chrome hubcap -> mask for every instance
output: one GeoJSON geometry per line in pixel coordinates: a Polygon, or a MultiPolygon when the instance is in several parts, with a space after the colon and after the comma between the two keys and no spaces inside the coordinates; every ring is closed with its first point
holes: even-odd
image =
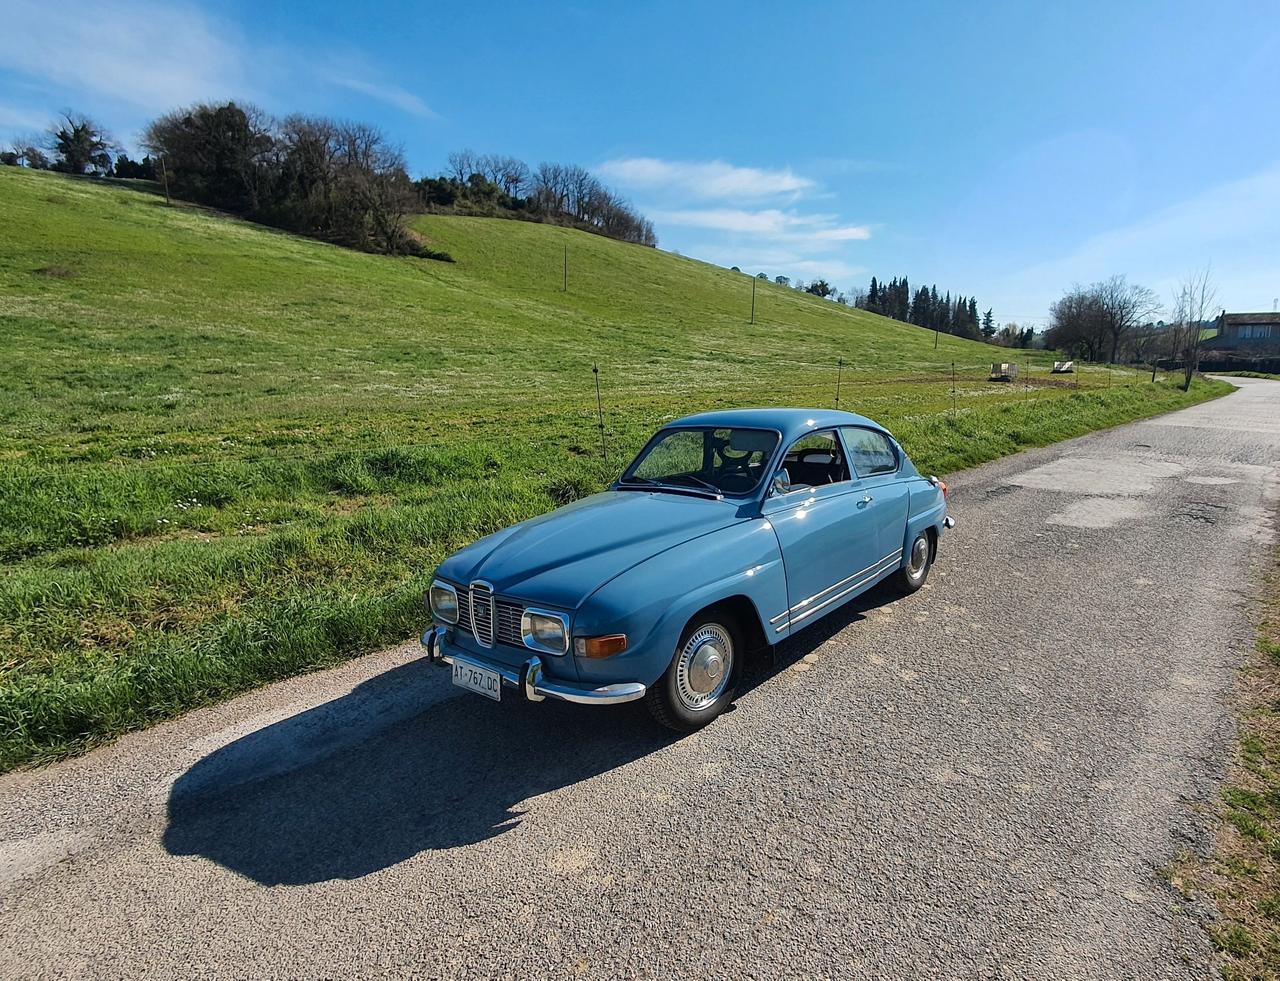
{"type": "Polygon", "coordinates": [[[704,624],[689,638],[680,652],[676,668],[676,689],[682,703],[692,711],[703,710],[717,701],[727,688],[733,665],[732,641],[726,629],[718,624],[704,624]]]}
{"type": "Polygon", "coordinates": [[[916,538],[913,543],[909,563],[909,572],[912,578],[919,578],[923,572],[927,563],[929,549],[928,542],[924,535],[916,538]]]}

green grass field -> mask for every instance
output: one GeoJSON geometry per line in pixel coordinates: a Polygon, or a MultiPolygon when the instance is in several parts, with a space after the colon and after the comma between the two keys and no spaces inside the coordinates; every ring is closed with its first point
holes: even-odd
{"type": "Polygon", "coordinates": [[[53,758],[193,707],[414,634],[422,624],[420,594],[436,561],[474,537],[600,487],[663,419],[723,404],[833,404],[841,358],[841,404],[891,425],[923,470],[941,472],[1211,397],[1227,386],[1200,382],[1187,394],[1145,375],[1092,367],[1076,378],[1049,378],[1047,354],[1031,355],[1028,383],[987,383],[989,364],[1015,353],[927,332],[760,282],[755,325],[750,325],[751,279],[694,261],[554,226],[488,219],[424,217],[417,228],[456,264],[358,254],[187,207],[168,208],[153,193],[0,167],[0,350],[7,368],[0,381],[0,770],[53,758]],[[602,459],[591,366],[599,363],[610,457],[602,459]],[[569,289],[562,290],[565,247],[569,250],[569,289]]]}

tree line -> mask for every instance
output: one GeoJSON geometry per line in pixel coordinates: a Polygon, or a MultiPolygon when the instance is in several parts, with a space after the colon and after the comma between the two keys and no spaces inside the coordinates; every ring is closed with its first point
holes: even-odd
{"type": "Polygon", "coordinates": [[[1087,286],[1075,285],[1050,306],[1050,323],[1045,335],[1047,345],[1089,361],[1145,360],[1159,344],[1163,325],[1150,322],[1161,312],[1162,307],[1154,291],[1117,275],[1087,286]]]}
{"type": "Polygon", "coordinates": [[[658,243],[652,222],[636,211],[628,202],[581,166],[546,162],[533,169],[516,157],[501,155],[481,155],[467,149],[449,154],[446,170],[438,176],[420,179],[415,185],[427,211],[528,219],[572,225],[613,238],[652,247],[658,243]]]}
{"type": "MultiPolygon", "coordinates": [[[[1009,323],[998,329],[991,307],[980,315],[976,297],[959,295],[953,299],[949,291],[939,294],[936,284],[912,291],[907,277],[895,278],[886,283],[873,276],[868,287],[841,291],[821,277],[808,282],[778,275],[771,280],[776,284],[932,330],[1009,347],[1030,348],[1038,342],[1034,328],[1009,323]]],[[[769,280],[768,273],[760,272],[755,278],[769,280]]],[[[732,266],[731,271],[742,272],[738,266],[732,266]]]]}
{"type": "Polygon", "coordinates": [[[438,176],[410,179],[402,152],[375,126],[295,113],[278,120],[250,104],[230,102],[223,104],[200,103],[164,114],[146,127],[141,144],[149,152],[139,161],[131,160],[106,129],[82,115],[68,112],[51,127],[43,143],[22,140],[0,154],[0,164],[84,174],[163,181],[167,193],[270,225],[361,250],[449,260],[449,255],[429,249],[408,225],[410,215],[430,210],[560,223],[649,247],[657,244],[652,223],[584,168],[574,165],[542,163],[535,171],[516,158],[463,151],[449,155],[447,169],[438,176]]]}

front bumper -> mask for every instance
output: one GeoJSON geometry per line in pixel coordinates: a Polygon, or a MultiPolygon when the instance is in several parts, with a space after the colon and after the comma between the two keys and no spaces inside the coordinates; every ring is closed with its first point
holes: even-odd
{"type": "Polygon", "coordinates": [[[518,670],[483,660],[470,654],[447,649],[444,642],[448,639],[449,627],[432,626],[423,633],[421,642],[427,653],[428,660],[438,665],[452,665],[455,660],[485,668],[500,675],[503,686],[517,690],[526,700],[536,702],[549,698],[580,704],[605,705],[624,703],[642,698],[646,693],[646,686],[637,682],[625,682],[595,687],[550,679],[545,676],[541,657],[532,654],[518,670]]]}

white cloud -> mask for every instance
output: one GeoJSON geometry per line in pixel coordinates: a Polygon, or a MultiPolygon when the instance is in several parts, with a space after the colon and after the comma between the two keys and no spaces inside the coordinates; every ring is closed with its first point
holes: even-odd
{"type": "Polygon", "coordinates": [[[870,239],[872,230],[865,226],[837,226],[835,216],[823,214],[808,215],[774,209],[752,211],[739,209],[689,209],[685,210],[653,210],[649,212],[654,221],[666,224],[776,237],[798,237],[815,242],[832,242],[870,239]]]}
{"type": "Polygon", "coordinates": [[[335,77],[328,79],[332,84],[389,104],[407,113],[426,118],[438,118],[438,114],[433,111],[422,99],[410,92],[397,86],[380,84],[357,78],[343,77],[335,77]]]}
{"type": "MultiPolygon", "coordinates": [[[[295,91],[320,84],[344,89],[421,117],[437,117],[422,99],[403,88],[379,81],[377,70],[369,70],[358,51],[327,52],[275,46],[245,37],[233,24],[218,20],[192,5],[141,0],[6,0],[4,31],[0,33],[0,69],[34,83],[26,86],[48,101],[49,109],[68,103],[81,108],[86,100],[101,100],[145,114],[166,111],[185,104],[234,98],[261,101],[282,112],[297,109],[295,91]]],[[[29,124],[25,118],[10,122],[0,113],[0,127],[11,128],[29,124]]]]}
{"type": "Polygon", "coordinates": [[[794,280],[809,280],[820,277],[842,288],[849,287],[868,272],[866,267],[839,257],[829,256],[807,256],[799,252],[769,245],[758,248],[740,248],[705,242],[688,253],[726,267],[736,265],[748,274],[766,272],[770,279],[779,274],[785,275],[794,280]]]}
{"type": "Polygon", "coordinates": [[[685,194],[692,197],[708,199],[750,199],[770,197],[804,191],[813,187],[813,181],[796,174],[788,168],[770,170],[737,166],[718,160],[706,162],[671,161],[647,157],[613,159],[595,168],[605,178],[627,188],[638,189],[660,189],[667,193],[685,194]]]}
{"type": "Polygon", "coordinates": [[[44,112],[0,106],[0,130],[13,133],[28,132],[39,132],[45,130],[51,121],[50,116],[44,112]]]}
{"type": "Polygon", "coordinates": [[[4,32],[0,32],[0,63],[9,71],[45,80],[67,90],[97,93],[134,106],[156,111],[191,100],[224,97],[245,84],[245,74],[240,47],[198,10],[187,6],[123,0],[40,2],[36,0],[10,0],[6,4],[4,32]]]}
{"type": "Polygon", "coordinates": [[[595,169],[605,180],[642,193],[646,204],[640,209],[654,221],[661,240],[693,256],[724,265],[806,279],[817,276],[846,284],[866,269],[845,254],[852,244],[869,240],[874,232],[871,226],[842,221],[838,214],[805,210],[800,203],[824,196],[818,182],[787,168],[762,168],[736,165],[723,160],[700,162],[666,160],[650,157],[611,159],[595,169]],[[703,233],[698,244],[687,244],[688,233],[703,233]]]}

